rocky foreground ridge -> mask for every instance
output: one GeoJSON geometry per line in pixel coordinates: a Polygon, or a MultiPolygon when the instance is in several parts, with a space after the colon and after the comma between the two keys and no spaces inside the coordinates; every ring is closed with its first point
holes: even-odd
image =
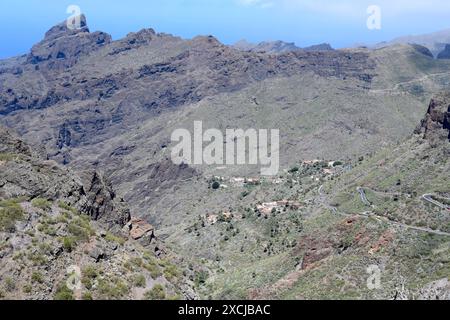
{"type": "Polygon", "coordinates": [[[142,219],[131,218],[129,210],[123,200],[117,199],[109,183],[97,172],[84,172],[79,176],[52,161],[47,160],[8,130],[0,127],[0,298],[11,299],[161,299],[165,298],[194,299],[196,295],[179,267],[183,263],[171,254],[156,237],[154,228],[142,219]]]}

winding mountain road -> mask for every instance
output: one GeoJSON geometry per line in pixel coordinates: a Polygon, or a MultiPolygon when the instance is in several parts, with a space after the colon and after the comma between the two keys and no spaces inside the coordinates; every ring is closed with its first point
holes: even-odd
{"type": "MultiPolygon", "coordinates": [[[[387,223],[387,224],[411,230],[419,231],[437,235],[450,237],[450,233],[438,230],[429,229],[429,228],[413,226],[391,220],[386,217],[381,217],[371,212],[365,212],[363,213],[356,213],[359,217],[368,218],[373,217],[379,221],[387,223]]],[[[326,199],[326,195],[323,191],[323,185],[321,185],[318,190],[321,204],[335,213],[346,217],[353,216],[356,214],[351,214],[339,211],[336,207],[329,205],[326,199]]],[[[364,190],[358,186],[357,190],[361,197],[361,199],[365,204],[370,203],[367,199],[364,190]]],[[[431,199],[432,201],[438,203],[437,201],[431,199]]],[[[440,205],[444,206],[444,205],[439,203],[440,205]]],[[[429,197],[426,198],[429,199],[429,197]]]]}
{"type": "Polygon", "coordinates": [[[442,72],[440,73],[427,74],[419,78],[401,82],[395,84],[394,87],[390,88],[382,89],[371,89],[368,94],[379,94],[394,93],[398,93],[402,91],[401,86],[409,84],[419,83],[423,83],[426,80],[430,80],[430,78],[435,77],[442,76],[446,76],[450,74],[449,72],[442,72]]]}
{"type": "MultiPolygon", "coordinates": [[[[424,194],[422,197],[422,199],[442,209],[444,209],[450,211],[450,206],[448,205],[443,204],[433,199],[433,195],[431,194],[424,194]]],[[[450,202],[450,198],[444,198],[445,200],[449,200],[450,202]]]]}

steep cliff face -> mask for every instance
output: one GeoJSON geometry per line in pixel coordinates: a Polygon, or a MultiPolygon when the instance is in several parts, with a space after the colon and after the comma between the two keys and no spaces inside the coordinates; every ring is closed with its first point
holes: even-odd
{"type": "Polygon", "coordinates": [[[430,103],[426,117],[422,121],[419,127],[417,128],[416,133],[423,133],[425,138],[431,141],[436,142],[446,140],[450,141],[450,93],[441,93],[433,98],[430,103]]]}

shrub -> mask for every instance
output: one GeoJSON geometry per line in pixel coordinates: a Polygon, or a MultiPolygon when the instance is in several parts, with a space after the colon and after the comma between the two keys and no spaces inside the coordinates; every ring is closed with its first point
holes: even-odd
{"type": "Polygon", "coordinates": [[[41,266],[45,265],[48,261],[47,259],[42,253],[38,252],[33,252],[28,255],[28,259],[32,262],[34,266],[41,266]]]}
{"type": "Polygon", "coordinates": [[[47,226],[44,230],[44,233],[48,235],[54,237],[52,236],[56,236],[57,232],[55,228],[51,226],[47,226]]]}
{"type": "Polygon", "coordinates": [[[31,293],[32,291],[32,286],[28,284],[26,284],[25,286],[24,284],[22,291],[27,294],[31,293]]]}
{"type": "Polygon", "coordinates": [[[138,287],[140,287],[144,288],[146,285],[146,279],[144,275],[140,274],[134,274],[132,278],[132,282],[133,286],[138,287]]]}
{"type": "Polygon", "coordinates": [[[31,277],[32,282],[37,283],[35,282],[39,283],[43,283],[44,282],[43,275],[38,271],[35,272],[34,271],[31,277]]]}
{"type": "Polygon", "coordinates": [[[8,276],[5,280],[4,285],[5,290],[8,292],[12,292],[16,289],[16,285],[13,279],[9,277],[8,276]]]}
{"type": "Polygon", "coordinates": [[[126,241],[124,238],[116,236],[113,234],[109,232],[108,231],[105,237],[105,240],[109,242],[113,242],[119,244],[119,245],[123,245],[126,241]]]}
{"type": "Polygon", "coordinates": [[[216,181],[214,181],[211,186],[212,188],[212,189],[216,190],[220,188],[220,183],[216,181]]]}
{"type": "Polygon", "coordinates": [[[89,218],[88,218],[84,216],[82,217],[78,217],[69,223],[68,228],[69,233],[70,233],[78,240],[85,241],[89,239],[89,237],[95,235],[95,231],[92,228],[90,224],[89,218]]]}
{"type": "Polygon", "coordinates": [[[89,292],[85,292],[84,294],[83,292],[82,299],[83,300],[93,300],[93,297],[91,293],[89,292]]]}
{"type": "Polygon", "coordinates": [[[72,237],[65,237],[61,239],[63,240],[62,241],[63,247],[66,252],[72,252],[72,251],[76,246],[76,239],[72,237]]]}
{"type": "Polygon", "coordinates": [[[299,171],[299,168],[298,167],[294,167],[290,169],[289,172],[290,173],[295,173],[299,171]]]}
{"type": "Polygon", "coordinates": [[[82,271],[83,276],[89,277],[90,279],[94,279],[100,275],[100,271],[96,269],[98,268],[97,267],[93,265],[87,265],[82,271]]]}
{"type": "Polygon", "coordinates": [[[65,283],[60,283],[54,295],[54,300],[74,300],[73,291],[69,289],[65,283]]]}
{"type": "Polygon", "coordinates": [[[13,200],[6,200],[0,201],[0,231],[7,232],[15,232],[15,223],[20,220],[24,219],[24,212],[20,205],[18,204],[17,200],[11,199],[13,200]]]}
{"type": "Polygon", "coordinates": [[[36,208],[42,209],[43,210],[47,210],[51,209],[52,203],[49,201],[45,199],[41,198],[34,198],[36,199],[32,200],[32,205],[36,208]]]}
{"type": "Polygon", "coordinates": [[[88,289],[91,289],[93,286],[93,281],[98,278],[99,274],[100,274],[96,267],[92,265],[89,265],[82,270],[82,276],[81,281],[84,286],[88,289]]]}
{"type": "Polygon", "coordinates": [[[165,290],[163,286],[159,284],[156,284],[152,289],[148,291],[144,294],[144,298],[147,300],[164,300],[166,297],[165,290]]]}
{"type": "Polygon", "coordinates": [[[99,293],[103,296],[108,299],[119,299],[121,298],[129,292],[129,287],[121,280],[117,278],[114,278],[110,281],[103,279],[99,280],[98,286],[97,289],[99,293]]]}
{"type": "Polygon", "coordinates": [[[203,271],[196,272],[195,275],[195,285],[198,287],[206,282],[207,278],[208,278],[208,274],[207,272],[202,270],[203,271]]]}
{"type": "Polygon", "coordinates": [[[68,218],[64,215],[60,215],[56,218],[55,222],[56,220],[56,223],[68,224],[69,222],[68,218]]]}
{"type": "Polygon", "coordinates": [[[175,265],[171,264],[167,265],[164,271],[164,275],[168,280],[172,280],[178,278],[180,274],[179,270],[178,269],[175,265]]]}
{"type": "Polygon", "coordinates": [[[162,275],[161,271],[158,265],[154,262],[151,262],[144,265],[144,268],[149,271],[152,278],[155,279],[156,279],[162,275]]]}
{"type": "Polygon", "coordinates": [[[4,161],[6,162],[11,161],[17,158],[17,155],[16,155],[12,153],[10,153],[0,152],[0,161],[4,161]]]}
{"type": "Polygon", "coordinates": [[[141,258],[137,257],[132,257],[134,258],[130,258],[129,261],[131,264],[137,267],[141,267],[143,264],[143,260],[141,258]]]}
{"type": "Polygon", "coordinates": [[[78,214],[78,210],[73,207],[62,201],[59,201],[58,204],[59,208],[63,209],[74,214],[78,214]]]}

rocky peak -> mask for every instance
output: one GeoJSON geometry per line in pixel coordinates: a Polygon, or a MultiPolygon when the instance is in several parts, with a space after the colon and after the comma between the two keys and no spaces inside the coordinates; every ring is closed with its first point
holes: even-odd
{"type": "Polygon", "coordinates": [[[334,51],[333,47],[329,44],[327,43],[323,43],[321,44],[313,45],[311,46],[302,48],[303,50],[308,51],[334,51]]]}
{"type": "Polygon", "coordinates": [[[202,46],[202,48],[205,46],[209,48],[212,47],[224,47],[224,46],[218,39],[211,35],[207,35],[209,36],[197,36],[192,39],[192,42],[196,44],[197,45],[202,46]]]}
{"type": "Polygon", "coordinates": [[[67,27],[67,20],[58,24],[54,26],[46,32],[45,37],[44,39],[48,41],[57,39],[58,38],[69,35],[72,35],[80,33],[89,33],[89,29],[87,25],[87,20],[84,14],[80,16],[73,19],[80,19],[80,28],[71,29],[67,27]]]}
{"type": "Polygon", "coordinates": [[[116,55],[130,50],[140,48],[138,47],[149,45],[154,39],[158,37],[158,35],[153,29],[149,28],[147,29],[143,29],[137,32],[128,33],[126,37],[120,40],[114,42],[114,46],[109,55],[116,55]]]}
{"type": "Polygon", "coordinates": [[[431,100],[428,111],[426,117],[422,120],[421,125],[417,128],[416,133],[423,134],[425,139],[435,142],[437,142],[440,140],[450,140],[450,93],[443,93],[438,95],[431,100]]]}
{"type": "Polygon", "coordinates": [[[69,29],[65,21],[51,28],[45,35],[44,39],[33,47],[27,59],[29,63],[37,65],[39,64],[39,68],[64,71],[63,70],[76,64],[81,56],[86,55],[111,42],[112,40],[111,36],[103,32],[98,32],[90,33],[85,17],[83,14],[80,18],[81,24],[81,28],[77,29],[69,29]]]}
{"type": "Polygon", "coordinates": [[[137,32],[132,32],[128,34],[127,35],[125,39],[129,44],[147,44],[153,39],[157,36],[157,35],[154,29],[148,28],[147,29],[143,29],[137,32]]]}

